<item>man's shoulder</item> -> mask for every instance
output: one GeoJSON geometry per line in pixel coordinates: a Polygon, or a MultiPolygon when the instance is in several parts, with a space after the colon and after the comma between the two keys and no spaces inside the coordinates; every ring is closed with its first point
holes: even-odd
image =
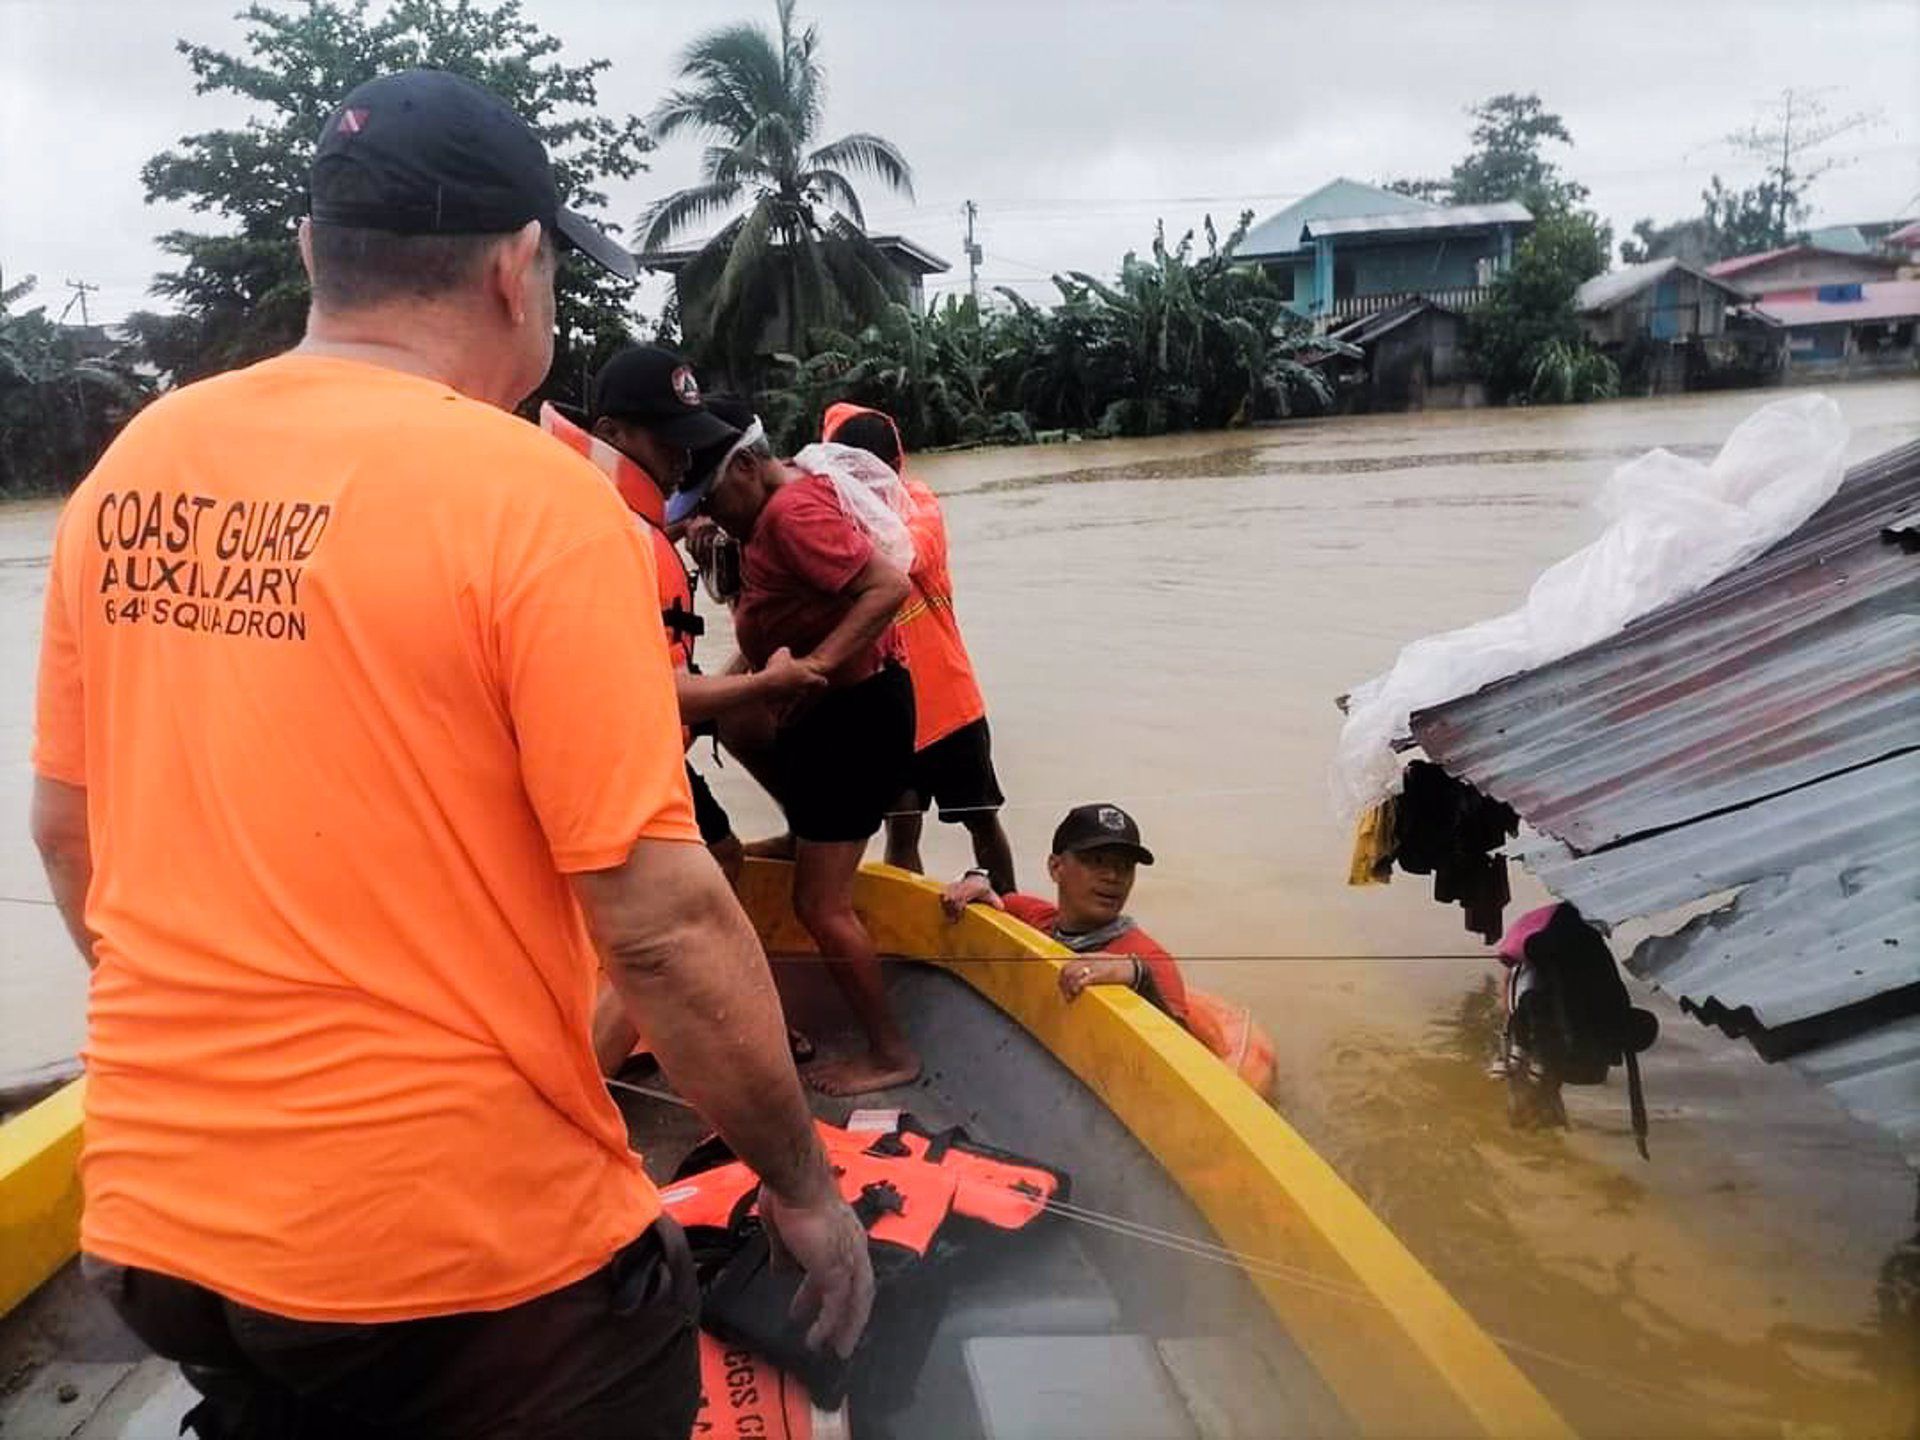
{"type": "Polygon", "coordinates": [[[1115,947],[1132,946],[1171,959],[1171,954],[1145,929],[1136,922],[1114,942],[1115,947]]]}
{"type": "Polygon", "coordinates": [[[1032,927],[1043,929],[1051,925],[1058,912],[1056,905],[1040,897],[1019,892],[1012,892],[1001,896],[1001,902],[1006,912],[1032,927]]]}

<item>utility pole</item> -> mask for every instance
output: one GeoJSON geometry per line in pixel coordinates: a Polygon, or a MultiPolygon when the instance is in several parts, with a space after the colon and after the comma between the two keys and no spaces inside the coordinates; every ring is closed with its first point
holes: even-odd
{"type": "Polygon", "coordinates": [[[64,282],[66,287],[74,293],[61,312],[60,319],[63,323],[77,303],[81,316],[81,323],[84,328],[90,324],[87,299],[88,293],[96,293],[100,287],[94,284],[69,279],[64,282]]]}
{"type": "Polygon", "coordinates": [[[965,248],[968,265],[969,292],[976,311],[979,305],[978,282],[978,267],[983,253],[975,238],[975,224],[977,209],[975,202],[970,199],[964,202],[963,210],[966,221],[966,233],[965,248]]]}

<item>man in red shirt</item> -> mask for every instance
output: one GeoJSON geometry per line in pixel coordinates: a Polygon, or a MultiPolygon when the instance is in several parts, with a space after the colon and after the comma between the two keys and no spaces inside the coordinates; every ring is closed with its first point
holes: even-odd
{"type": "Polygon", "coordinates": [[[709,408],[742,433],[738,441],[694,454],[687,485],[670,501],[666,518],[672,526],[703,511],[741,544],[741,590],[733,612],[735,633],[746,667],[759,671],[783,647],[829,683],[825,694],[790,707],[777,723],[768,754],[755,764],[786,815],[795,844],[794,910],[831,969],[867,1037],[867,1055],[816,1064],[806,1078],[825,1094],[844,1095],[876,1090],[916,1079],[921,1065],[885,998],[877,951],[852,902],[853,880],[868,842],[907,783],[914,736],[914,698],[892,621],[911,589],[906,572],[887,561],[844,506],[831,480],[774,457],[757,417],[744,404],[715,398],[709,408]]]}
{"type": "Polygon", "coordinates": [[[937,496],[905,469],[903,447],[895,421],[886,413],[846,402],[829,407],[823,422],[823,440],[865,449],[898,473],[913,506],[907,523],[914,542],[913,593],[896,619],[914,689],[916,712],[915,752],[911,783],[887,819],[886,860],[891,864],[919,873],[923,870],[920,849],[924,812],[937,801],[942,822],[961,824],[969,833],[975,858],[998,892],[1016,889],[1011,846],[998,812],[1005,800],[994,769],[986,709],[955,614],[946,529],[937,496]]]}
{"type": "MultiPolygon", "coordinates": [[[[826,685],[823,677],[782,650],[753,674],[702,674],[694,660],[695,644],[705,625],[695,612],[693,586],[666,527],[666,501],[685,478],[692,451],[733,442],[740,434],[706,408],[692,367],[675,351],[656,345],[634,345],[618,351],[593,377],[584,430],[616,451],[623,463],[614,478],[621,497],[649,529],[661,578],[662,620],[675,666],[676,697],[689,738],[712,733],[721,716],[756,706],[780,706],[826,685]]],[[[726,813],[699,772],[688,763],[687,777],[701,834],[730,880],[737,880],[745,854],[726,813]]]]}
{"type": "Polygon", "coordinates": [[[1138,866],[1155,862],[1131,816],[1112,804],[1087,804],[1072,809],[1055,830],[1047,870],[1058,888],[1055,904],[1029,894],[997,894],[983,870],[971,870],[945,888],[941,901],[950,919],[957,920],[969,904],[982,903],[1004,911],[1075,953],[1059,974],[1062,994],[1072,1002],[1091,985],[1122,985],[1134,990],[1188,1031],[1265,1098],[1272,1098],[1275,1070],[1272,1042],[1245,1006],[1187,986],[1175,959],[1123,911],[1132,891],[1138,866]]]}

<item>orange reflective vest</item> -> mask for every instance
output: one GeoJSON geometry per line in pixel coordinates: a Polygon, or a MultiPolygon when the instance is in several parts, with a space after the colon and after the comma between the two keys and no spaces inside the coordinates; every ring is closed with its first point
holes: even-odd
{"type": "Polygon", "coordinates": [[[659,488],[640,466],[607,442],[590,433],[551,404],[543,402],[539,414],[541,428],[593,463],[612,483],[630,510],[645,523],[653,539],[662,620],[673,664],[677,669],[692,669],[696,638],[704,631],[704,623],[694,611],[691,577],[665,530],[665,500],[659,488]]]}
{"type": "MultiPolygon", "coordinates": [[[[916,751],[985,716],[983,700],[955,616],[944,519],[933,491],[904,470],[904,446],[901,477],[913,507],[907,523],[915,548],[915,562],[909,576],[913,589],[894,620],[906,653],[916,703],[916,751]]],[[[892,418],[867,407],[841,402],[828,408],[823,423],[823,440],[831,441],[841,425],[857,414],[879,414],[892,426],[892,418]]]]}
{"type": "Polygon", "coordinates": [[[813,1403],[803,1384],[750,1350],[703,1333],[698,1336],[702,1389],[702,1398],[692,1431],[693,1440],[852,1440],[845,1407],[825,1411],[813,1403]]]}
{"type": "MultiPolygon", "coordinates": [[[[858,1210],[867,1209],[870,1241],[924,1257],[949,1219],[955,1217],[1005,1231],[1025,1229],[1056,1199],[1066,1198],[1068,1177],[1048,1166],[972,1141],[962,1129],[927,1132],[909,1115],[900,1115],[885,1132],[855,1132],[818,1120],[816,1126],[843,1197],[858,1210]]],[[[758,1177],[717,1140],[700,1146],[681,1167],[683,1172],[662,1194],[662,1204],[700,1246],[703,1232],[736,1232],[757,1213],[758,1177]]]]}
{"type": "MultiPolygon", "coordinates": [[[[1067,1176],[1035,1162],[977,1144],[957,1129],[931,1134],[906,1115],[891,1113],[885,1129],[857,1132],[820,1122],[817,1128],[840,1192],[866,1227],[876,1286],[874,1330],[884,1330],[911,1312],[926,1313],[919,1287],[945,1270],[938,1262],[965,1248],[968,1238],[1024,1229],[1067,1192],[1067,1176]]],[[[660,1196],[664,1209],[684,1227],[702,1281],[702,1327],[722,1339],[753,1351],[803,1381],[816,1404],[835,1407],[845,1393],[850,1367],[839,1356],[810,1350],[791,1312],[800,1277],[774,1266],[769,1236],[757,1220],[759,1180],[716,1136],[695,1149],[660,1196]]]]}

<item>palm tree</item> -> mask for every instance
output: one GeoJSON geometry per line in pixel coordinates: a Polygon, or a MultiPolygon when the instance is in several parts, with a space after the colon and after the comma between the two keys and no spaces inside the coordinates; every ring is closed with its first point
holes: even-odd
{"type": "Polygon", "coordinates": [[[746,208],[707,242],[679,278],[684,322],[727,367],[743,375],[766,336],[784,316],[787,341],[800,346],[811,327],[832,323],[865,323],[878,315],[897,289],[886,262],[865,235],[863,208],[850,176],[863,173],[911,199],[911,169],[895,145],[876,135],[859,131],[815,147],[826,95],[816,27],[795,28],[794,0],[777,0],[778,35],[746,22],[718,29],[696,40],[682,56],[679,73],[686,86],[671,93],[650,117],[651,130],[663,142],[685,131],[710,140],[702,161],[703,182],[658,200],[641,218],[643,249],[660,250],[686,231],[745,204],[746,208]]]}

